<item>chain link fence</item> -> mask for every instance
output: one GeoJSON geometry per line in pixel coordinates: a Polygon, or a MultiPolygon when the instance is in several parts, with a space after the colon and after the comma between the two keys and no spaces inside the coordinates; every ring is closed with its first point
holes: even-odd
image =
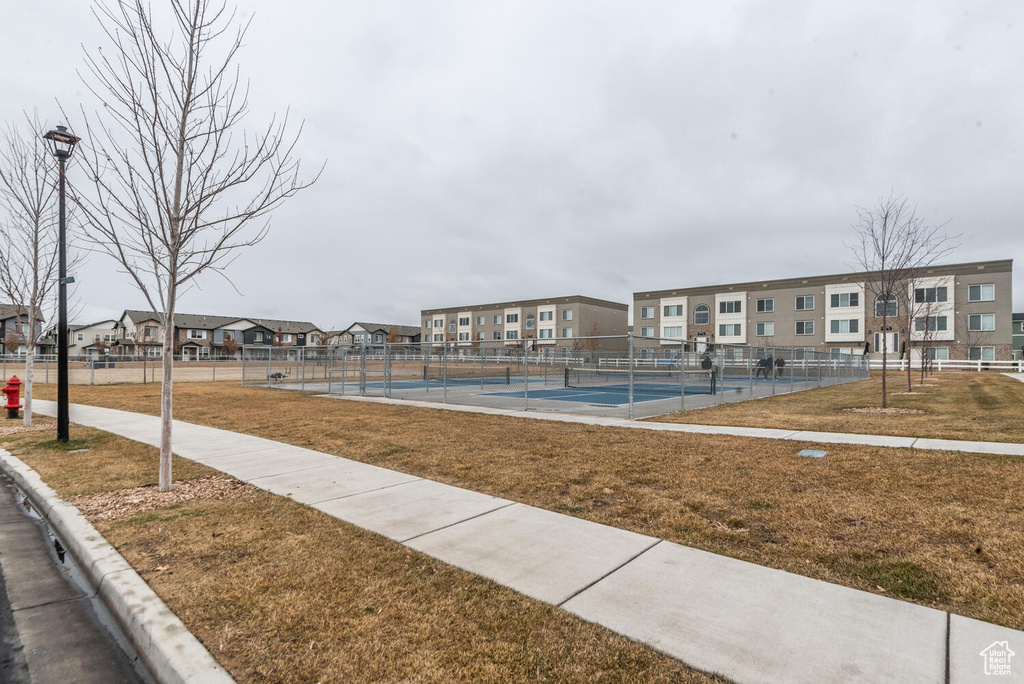
{"type": "Polygon", "coordinates": [[[828,354],[813,350],[718,344],[627,335],[599,337],[426,343],[422,345],[394,344],[325,348],[274,348],[262,350],[263,358],[250,355],[243,363],[243,384],[343,395],[372,396],[540,412],[556,412],[635,419],[869,378],[866,356],[843,354],[828,354]]]}

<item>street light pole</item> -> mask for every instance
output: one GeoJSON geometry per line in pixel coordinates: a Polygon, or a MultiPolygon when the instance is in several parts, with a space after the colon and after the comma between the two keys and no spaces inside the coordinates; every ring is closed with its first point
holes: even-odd
{"type": "Polygon", "coordinates": [[[57,440],[66,444],[69,440],[68,352],[67,285],[75,280],[66,275],[66,220],[65,197],[65,176],[66,162],[70,157],[79,139],[72,134],[63,126],[58,126],[43,136],[50,143],[51,151],[59,164],[59,271],[58,292],[59,296],[58,325],[58,377],[57,406],[57,440]]]}

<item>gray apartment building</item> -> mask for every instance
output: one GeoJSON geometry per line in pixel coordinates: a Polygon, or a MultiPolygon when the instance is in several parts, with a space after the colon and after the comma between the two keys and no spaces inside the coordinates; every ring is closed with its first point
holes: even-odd
{"type": "Polygon", "coordinates": [[[636,335],[660,340],[636,340],[645,356],[673,355],[682,341],[806,349],[834,353],[880,353],[883,343],[891,355],[909,354],[917,359],[925,348],[929,357],[939,359],[1003,360],[1012,358],[1012,259],[935,266],[925,269],[903,294],[885,302],[877,293],[877,273],[853,273],[737,283],[634,293],[633,330],[636,335]],[[885,331],[882,324],[882,312],[886,313],[885,331]]]}
{"type": "MultiPolygon", "coordinates": [[[[590,335],[605,336],[624,336],[628,331],[628,304],[575,295],[564,297],[524,300],[421,310],[422,345],[426,347],[448,343],[461,353],[501,354],[503,349],[520,346],[527,340],[535,340],[532,344],[537,350],[546,349],[550,356],[560,347],[568,352],[573,339],[590,335]]],[[[600,348],[610,346],[607,342],[593,347],[600,348]]]]}

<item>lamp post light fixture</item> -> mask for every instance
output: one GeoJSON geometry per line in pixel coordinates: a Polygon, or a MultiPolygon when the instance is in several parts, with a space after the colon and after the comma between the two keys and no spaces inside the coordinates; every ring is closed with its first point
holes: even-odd
{"type": "Polygon", "coordinates": [[[72,156],[75,146],[81,140],[69,131],[65,126],[60,125],[43,135],[53,156],[57,159],[59,167],[59,271],[58,356],[57,441],[67,444],[69,437],[68,355],[67,284],[75,281],[66,275],[66,222],[65,199],[65,168],[67,160],[72,156]]]}

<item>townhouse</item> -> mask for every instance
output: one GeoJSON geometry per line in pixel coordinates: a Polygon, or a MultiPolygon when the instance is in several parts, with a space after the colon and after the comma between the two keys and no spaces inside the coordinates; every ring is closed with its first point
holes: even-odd
{"type": "Polygon", "coordinates": [[[673,355],[682,341],[804,349],[835,353],[879,353],[884,346],[889,353],[945,359],[1003,360],[1012,358],[1012,259],[934,266],[924,270],[899,294],[884,302],[877,283],[878,273],[851,273],[673,289],[634,293],[633,332],[644,339],[636,341],[644,356],[673,355]]]}
{"type": "MultiPolygon", "coordinates": [[[[30,332],[30,327],[27,313],[20,307],[10,304],[0,304],[0,341],[3,345],[0,353],[9,354],[25,354],[26,347],[25,343],[30,332]]],[[[39,335],[44,320],[38,318],[34,325],[35,333],[39,335]]],[[[41,349],[37,348],[36,353],[41,353],[41,349]]]]}
{"type": "MultiPolygon", "coordinates": [[[[309,322],[227,316],[175,313],[173,337],[176,354],[180,354],[183,360],[195,360],[216,357],[236,357],[242,348],[320,346],[327,339],[315,324],[309,322]]],[[[115,326],[120,355],[159,357],[163,346],[164,332],[160,317],[152,311],[125,310],[115,326]]]]}
{"type": "MultiPolygon", "coordinates": [[[[624,336],[628,331],[628,304],[575,295],[564,297],[525,300],[421,310],[421,338],[424,346],[450,343],[462,353],[476,353],[480,350],[490,350],[495,355],[500,355],[503,347],[521,346],[524,340],[535,340],[536,348],[545,350],[545,355],[555,355],[555,348],[561,348],[564,355],[570,355],[572,342],[588,336],[624,336]]],[[[607,348],[613,345],[617,348],[622,346],[622,340],[598,342],[594,345],[607,348]]]]}
{"type": "Polygon", "coordinates": [[[411,345],[418,345],[421,340],[420,327],[396,324],[383,324],[357,321],[347,328],[332,334],[333,343],[347,346],[369,344],[384,344],[384,342],[411,345]]]}

